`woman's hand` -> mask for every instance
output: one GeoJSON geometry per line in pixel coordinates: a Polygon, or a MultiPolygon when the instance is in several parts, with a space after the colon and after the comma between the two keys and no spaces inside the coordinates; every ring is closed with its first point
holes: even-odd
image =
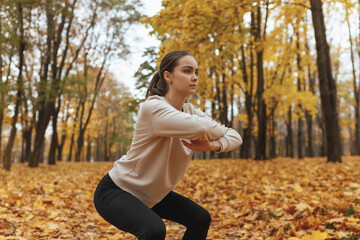
{"type": "Polygon", "coordinates": [[[190,139],[191,143],[187,143],[186,141],[182,140],[180,141],[188,148],[194,151],[219,151],[221,148],[220,144],[218,140],[210,141],[195,140],[191,140],[190,139]]]}

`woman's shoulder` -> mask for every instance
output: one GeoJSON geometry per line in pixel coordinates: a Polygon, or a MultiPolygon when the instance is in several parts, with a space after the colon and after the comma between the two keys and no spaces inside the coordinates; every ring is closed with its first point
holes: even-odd
{"type": "Polygon", "coordinates": [[[156,96],[151,96],[146,99],[141,105],[141,111],[145,111],[149,110],[150,111],[156,106],[160,106],[166,103],[161,96],[154,95],[156,96]]]}
{"type": "Polygon", "coordinates": [[[146,99],[142,104],[142,106],[149,106],[158,104],[164,102],[163,97],[155,95],[153,96],[151,96],[146,99]]]}

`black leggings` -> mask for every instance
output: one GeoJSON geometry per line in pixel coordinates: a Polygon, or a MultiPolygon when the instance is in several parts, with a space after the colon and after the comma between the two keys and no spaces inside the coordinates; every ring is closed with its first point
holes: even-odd
{"type": "Polygon", "coordinates": [[[144,240],[161,240],[165,239],[166,231],[165,225],[161,218],[170,220],[182,224],[187,228],[183,238],[185,240],[201,240],[206,239],[207,234],[211,220],[210,214],[203,208],[189,199],[172,191],[161,201],[152,208],[148,207],[138,199],[129,193],[119,188],[112,180],[107,173],[99,183],[95,191],[94,198],[94,204],[97,211],[106,221],[123,231],[128,232],[134,235],[139,239],[144,240]]]}

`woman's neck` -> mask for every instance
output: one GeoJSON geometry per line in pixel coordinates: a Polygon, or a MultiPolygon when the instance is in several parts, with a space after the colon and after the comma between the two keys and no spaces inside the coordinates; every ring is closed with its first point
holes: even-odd
{"type": "Polygon", "coordinates": [[[181,111],[182,109],[186,98],[184,97],[182,97],[178,95],[172,94],[170,91],[164,96],[165,98],[172,106],[181,111]]]}

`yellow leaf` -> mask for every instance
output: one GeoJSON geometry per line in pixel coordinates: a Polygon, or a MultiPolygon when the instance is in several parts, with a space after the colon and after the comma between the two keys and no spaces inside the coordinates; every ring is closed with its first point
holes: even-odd
{"type": "Polygon", "coordinates": [[[33,206],[33,210],[43,210],[44,208],[43,203],[41,199],[42,198],[38,198],[34,203],[33,206]]]}
{"type": "Polygon", "coordinates": [[[293,185],[294,190],[296,190],[296,191],[301,193],[302,191],[303,193],[303,190],[301,186],[299,186],[301,185],[297,183],[293,185]]]}
{"type": "Polygon", "coordinates": [[[306,210],[309,206],[307,204],[303,203],[300,203],[296,205],[296,209],[301,212],[302,211],[306,210]]]}
{"type": "Polygon", "coordinates": [[[357,218],[352,217],[348,219],[348,221],[353,222],[360,222],[360,219],[358,218],[357,218]]]}
{"type": "Polygon", "coordinates": [[[44,231],[50,231],[48,230],[52,231],[51,230],[59,229],[59,225],[55,223],[48,223],[44,229],[44,231]]]}
{"type": "Polygon", "coordinates": [[[306,235],[301,239],[306,240],[325,240],[327,237],[327,233],[325,232],[315,231],[310,235],[306,235]]]}

